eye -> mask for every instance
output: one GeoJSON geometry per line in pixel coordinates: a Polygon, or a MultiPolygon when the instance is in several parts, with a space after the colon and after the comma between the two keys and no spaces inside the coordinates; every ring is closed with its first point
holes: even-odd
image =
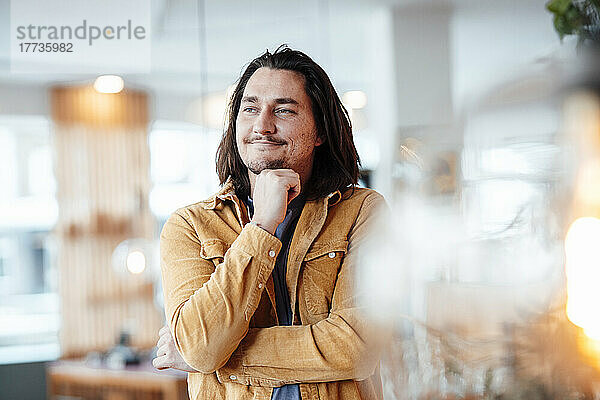
{"type": "Polygon", "coordinates": [[[243,107],[242,111],[246,113],[253,113],[257,112],[257,111],[256,107],[246,106],[248,107],[243,107]]]}
{"type": "Polygon", "coordinates": [[[295,111],[294,111],[290,109],[280,108],[281,109],[277,109],[275,112],[279,114],[287,115],[291,114],[295,114],[295,111]]]}

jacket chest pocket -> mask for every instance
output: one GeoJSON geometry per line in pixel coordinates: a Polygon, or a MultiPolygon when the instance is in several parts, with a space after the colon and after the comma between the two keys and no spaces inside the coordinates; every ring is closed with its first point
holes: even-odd
{"type": "Polygon", "coordinates": [[[315,315],[328,314],[330,310],[332,298],[339,270],[347,249],[348,243],[345,239],[340,241],[332,242],[321,245],[310,250],[304,259],[301,278],[302,286],[301,294],[303,295],[306,305],[308,313],[315,315]]]}
{"type": "Polygon", "coordinates": [[[213,262],[215,267],[223,262],[225,254],[230,245],[219,239],[209,239],[201,242],[201,246],[200,253],[200,257],[213,262]]]}

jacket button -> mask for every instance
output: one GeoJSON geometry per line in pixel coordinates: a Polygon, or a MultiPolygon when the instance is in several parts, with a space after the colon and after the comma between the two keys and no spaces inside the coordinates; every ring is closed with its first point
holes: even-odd
{"type": "Polygon", "coordinates": [[[329,258],[335,258],[335,252],[329,252],[328,254],[329,258]]]}
{"type": "Polygon", "coordinates": [[[229,379],[230,378],[231,380],[235,380],[238,378],[234,375],[230,375],[229,379]]]}
{"type": "Polygon", "coordinates": [[[259,282],[258,287],[260,290],[263,286],[263,284],[261,283],[260,284],[259,282]]]}
{"type": "Polygon", "coordinates": [[[270,257],[275,257],[275,252],[274,250],[270,250],[269,253],[268,253],[270,257]]]}

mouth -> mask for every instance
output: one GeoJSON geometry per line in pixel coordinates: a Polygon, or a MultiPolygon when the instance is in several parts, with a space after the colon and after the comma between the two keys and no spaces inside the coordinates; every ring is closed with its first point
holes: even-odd
{"type": "Polygon", "coordinates": [[[263,140],[256,140],[254,141],[253,141],[249,144],[255,144],[271,146],[279,146],[285,144],[271,141],[263,140]]]}

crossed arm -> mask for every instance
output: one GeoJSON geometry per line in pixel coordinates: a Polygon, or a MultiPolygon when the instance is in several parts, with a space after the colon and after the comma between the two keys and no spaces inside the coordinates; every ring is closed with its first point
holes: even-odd
{"type": "Polygon", "coordinates": [[[281,244],[275,237],[255,226],[247,225],[226,254],[224,261],[215,268],[212,263],[199,256],[201,246],[194,229],[184,214],[174,214],[165,225],[161,239],[162,264],[167,313],[170,329],[161,329],[160,334],[158,356],[153,362],[157,368],[176,368],[191,372],[216,373],[221,381],[229,381],[233,375],[237,383],[254,385],[275,386],[291,383],[318,382],[351,379],[365,379],[373,373],[378,361],[378,352],[374,350],[377,332],[366,321],[357,305],[354,281],[356,262],[356,247],[368,233],[369,223],[384,201],[378,194],[374,193],[367,196],[349,237],[349,248],[341,267],[333,295],[331,312],[328,318],[311,325],[289,326],[249,329],[248,323],[257,306],[261,290],[273,267],[275,258],[268,256],[270,249],[279,250],[281,244]],[[288,354],[294,354],[292,361],[288,354]]]}

